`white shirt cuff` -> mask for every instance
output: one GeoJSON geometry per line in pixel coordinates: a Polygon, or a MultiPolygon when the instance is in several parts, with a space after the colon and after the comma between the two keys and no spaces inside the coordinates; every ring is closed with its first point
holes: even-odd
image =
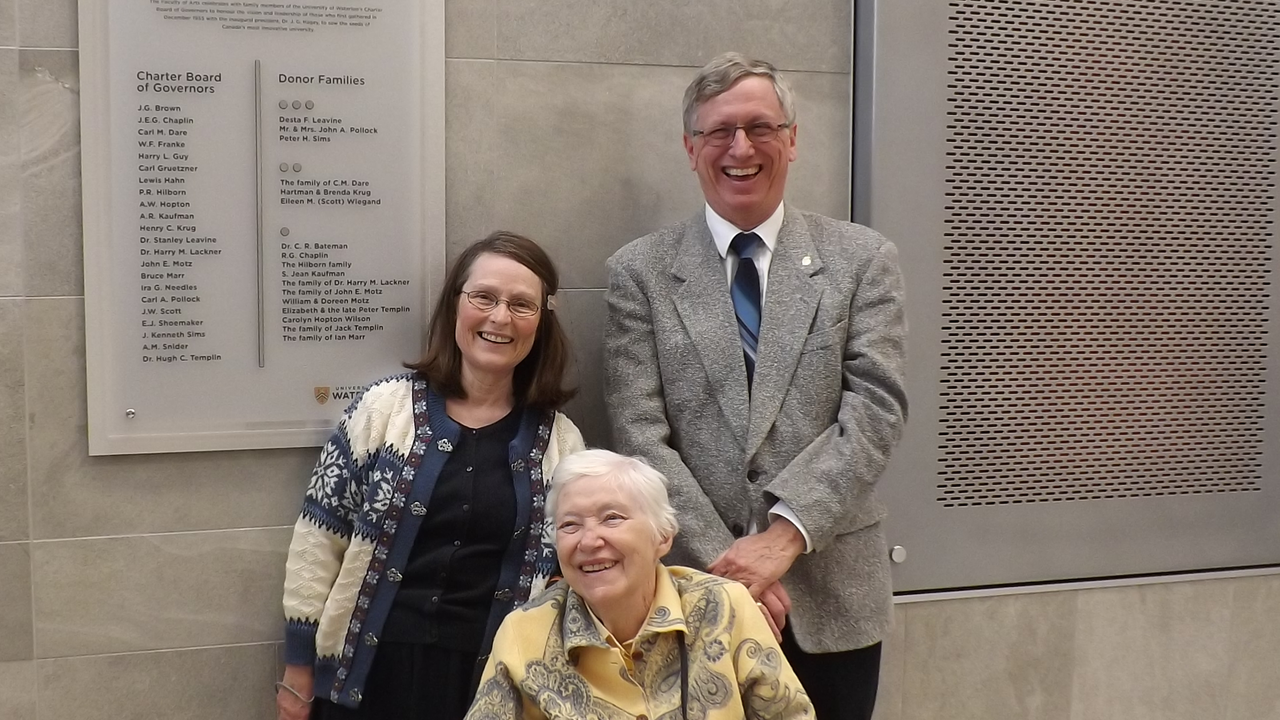
{"type": "Polygon", "coordinates": [[[801,533],[805,542],[805,547],[804,554],[808,554],[812,552],[814,548],[809,534],[803,524],[785,501],[780,500],[768,511],[769,517],[779,516],[791,522],[801,533]]]}

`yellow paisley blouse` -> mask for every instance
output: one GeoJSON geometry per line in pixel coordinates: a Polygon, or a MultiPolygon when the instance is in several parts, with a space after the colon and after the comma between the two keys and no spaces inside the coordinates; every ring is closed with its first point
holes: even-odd
{"type": "Polygon", "coordinates": [[[682,720],[679,643],[683,637],[688,650],[687,720],[789,719],[814,717],[812,705],[747,589],[741,584],[687,568],[659,566],[655,598],[647,620],[634,640],[619,644],[567,584],[562,581],[507,616],[498,631],[478,692],[466,720],[619,719],[682,720]]]}

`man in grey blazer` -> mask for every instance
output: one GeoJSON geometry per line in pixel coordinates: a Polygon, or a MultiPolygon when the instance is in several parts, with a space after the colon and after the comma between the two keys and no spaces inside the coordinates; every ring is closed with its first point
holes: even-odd
{"type": "Polygon", "coordinates": [[[682,529],[669,560],[742,581],[764,603],[783,633],[784,651],[811,695],[819,719],[871,718],[878,679],[880,644],[891,618],[888,553],[880,523],[886,512],[873,491],[905,421],[903,289],[894,246],[869,228],[793,209],[782,202],[789,164],[797,157],[793,91],[772,65],[728,52],[703,68],[684,94],[684,144],[707,203],[693,218],[633,241],[610,258],[605,343],[607,400],[615,441],[622,452],[644,456],[669,478],[682,529]]]}

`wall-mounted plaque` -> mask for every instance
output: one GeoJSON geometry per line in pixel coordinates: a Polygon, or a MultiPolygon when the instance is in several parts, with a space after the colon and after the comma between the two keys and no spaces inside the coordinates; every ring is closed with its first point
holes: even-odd
{"type": "Polygon", "coordinates": [[[428,298],[444,257],[443,1],[372,0],[348,3],[199,0],[111,0],[80,3],[85,270],[90,452],[108,454],[303,446],[321,443],[341,411],[361,386],[419,356],[428,298]]]}

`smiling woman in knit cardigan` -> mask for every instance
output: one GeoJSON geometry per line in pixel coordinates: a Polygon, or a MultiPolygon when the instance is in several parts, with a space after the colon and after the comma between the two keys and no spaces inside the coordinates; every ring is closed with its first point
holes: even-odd
{"type": "Polygon", "coordinates": [[[579,430],[558,410],[573,394],[563,386],[569,347],[549,303],[558,289],[558,274],[544,251],[530,239],[500,231],[468,247],[450,269],[431,320],[426,356],[407,373],[375,382],[348,409],[322,452],[312,476],[289,551],[284,592],[286,671],[277,688],[277,712],[280,720],[463,718],[498,626],[510,609],[541,591],[556,568],[553,531],[543,512],[546,486],[560,458],[584,447],[579,430]]]}

